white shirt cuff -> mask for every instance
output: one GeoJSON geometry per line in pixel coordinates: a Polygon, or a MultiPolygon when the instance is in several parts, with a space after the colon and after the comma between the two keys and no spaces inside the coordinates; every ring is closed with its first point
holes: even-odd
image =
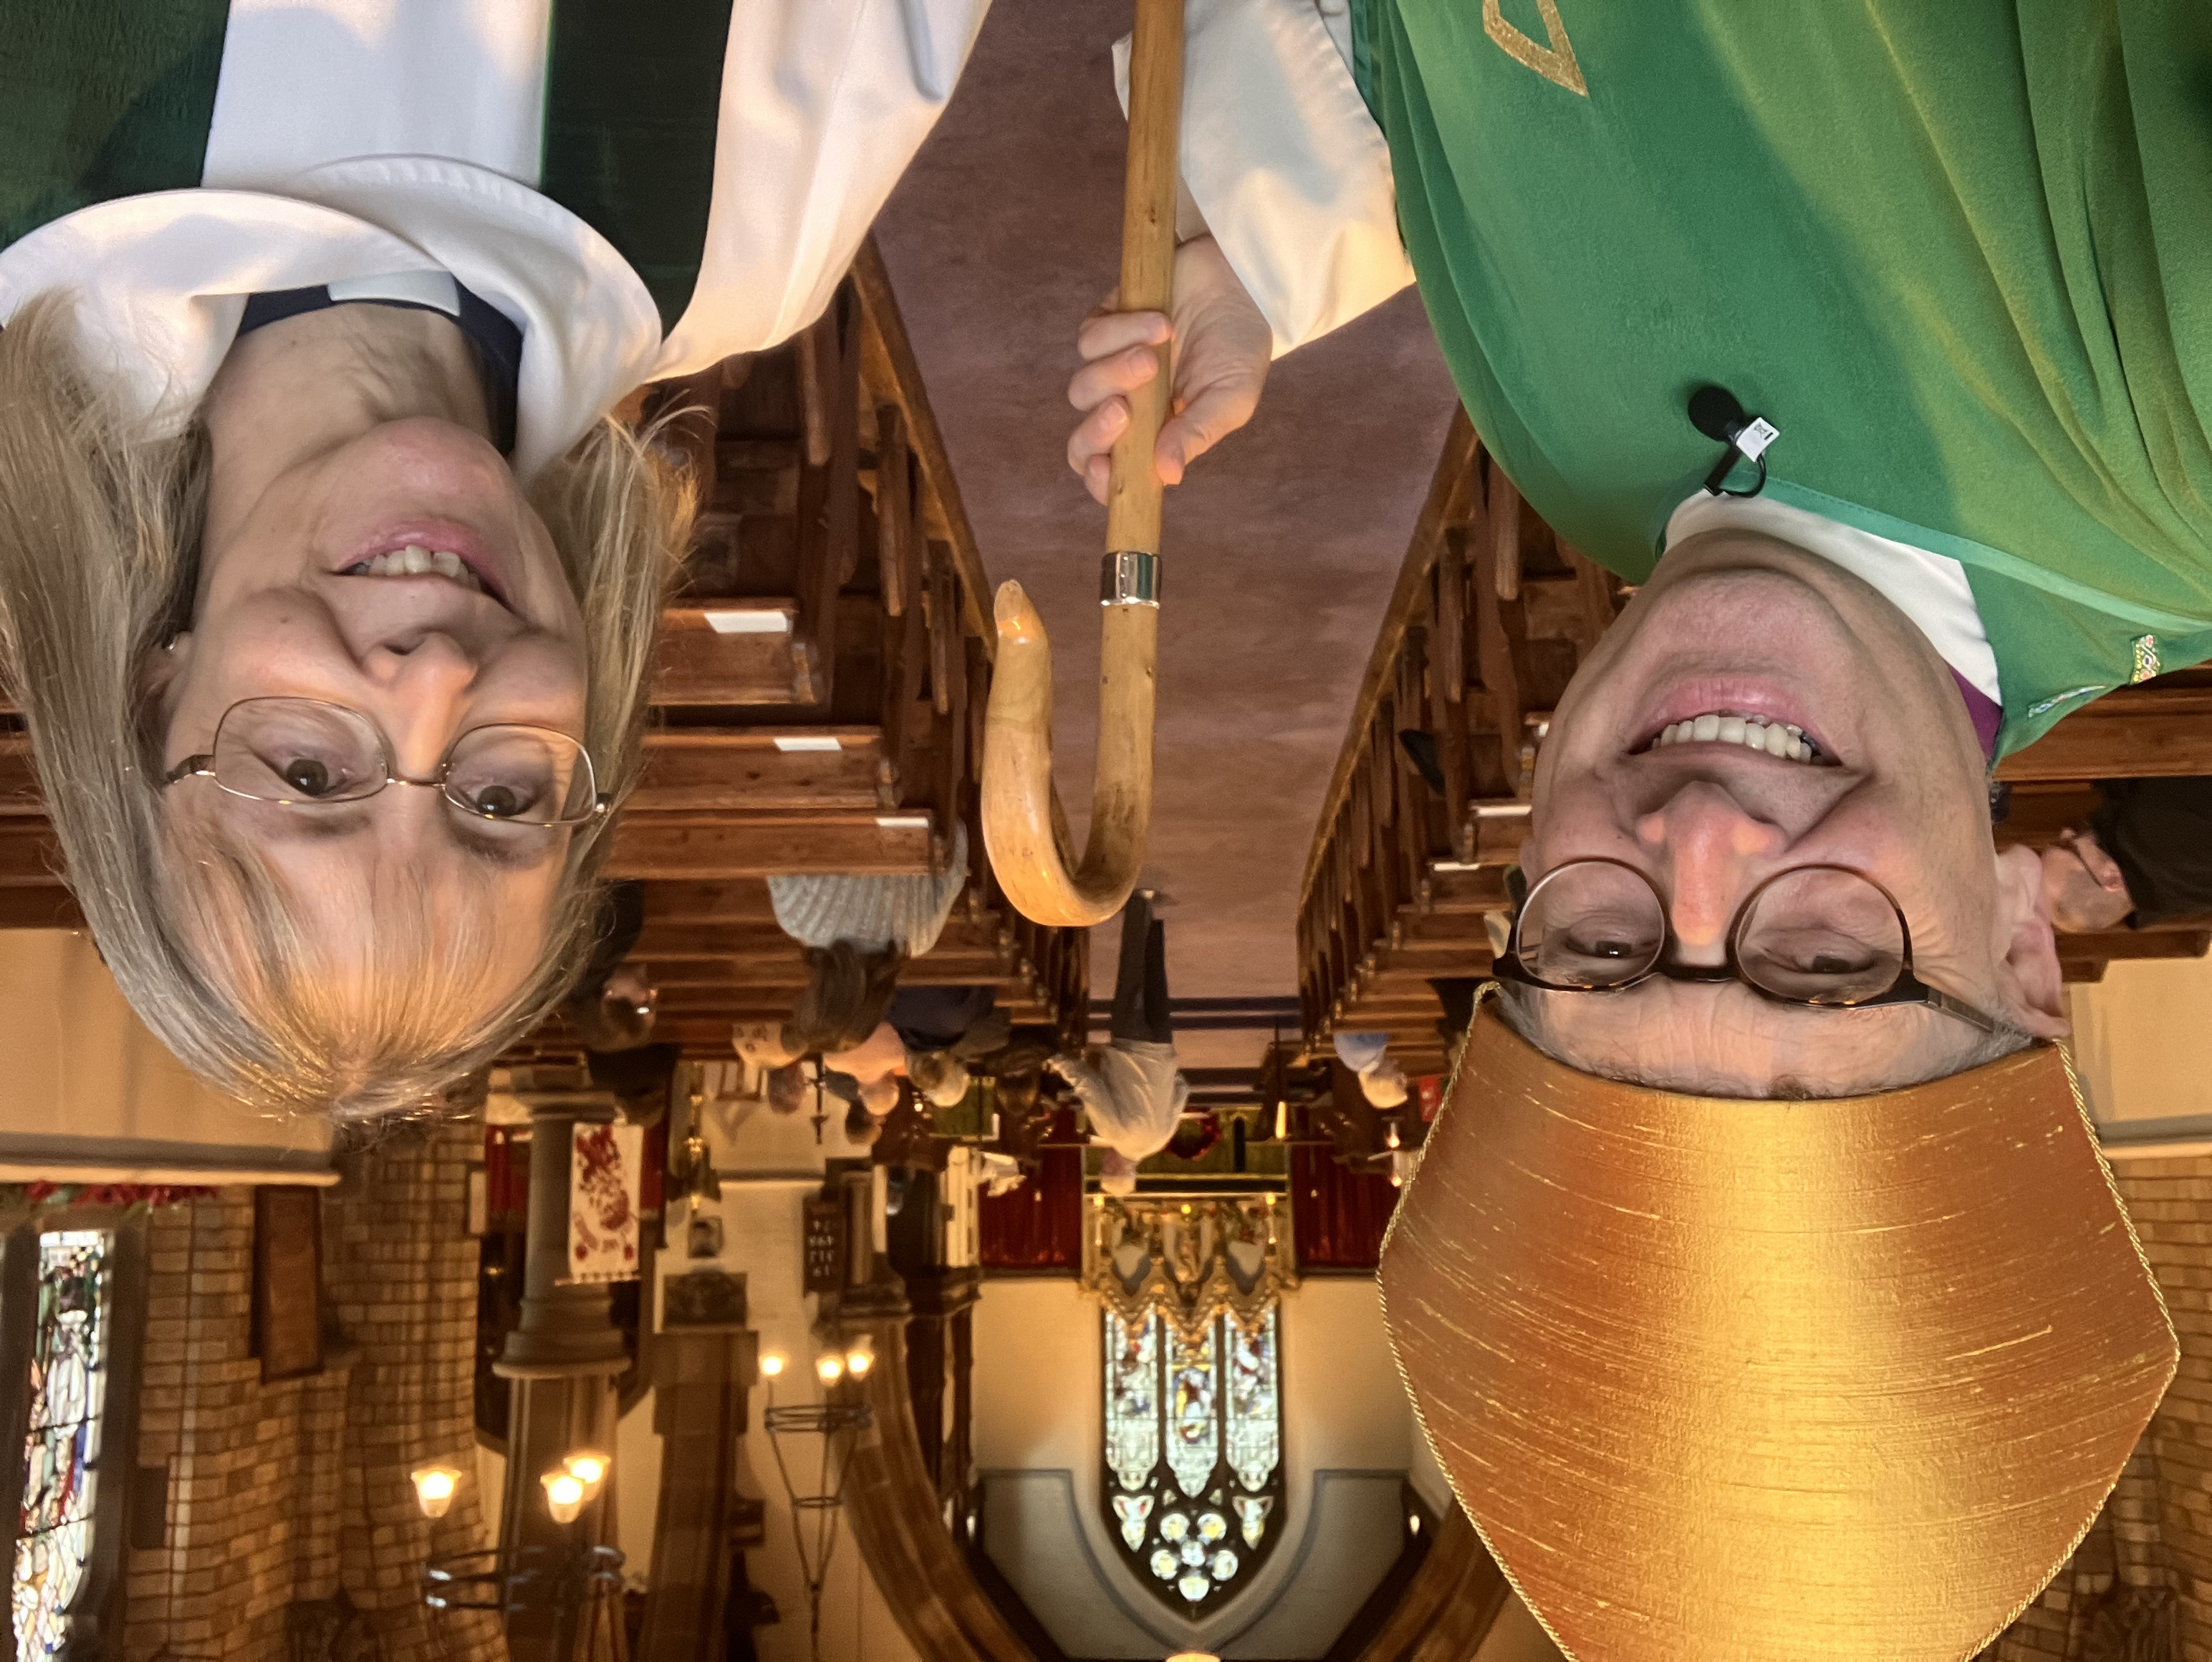
{"type": "MultiPolygon", "coordinates": [[[[1272,326],[1277,356],[1310,341],[1379,304],[1414,280],[1398,233],[1395,186],[1387,143],[1358,93],[1340,45],[1314,0],[1190,0],[1187,22],[1181,170],[1187,192],[1242,282],[1272,326]]],[[[1129,45],[1126,38],[1115,47],[1115,81],[1127,109],[1129,45]]]]}

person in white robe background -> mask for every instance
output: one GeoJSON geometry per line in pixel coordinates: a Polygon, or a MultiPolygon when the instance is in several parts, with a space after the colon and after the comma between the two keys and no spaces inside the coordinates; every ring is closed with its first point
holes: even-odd
{"type": "Polygon", "coordinates": [[[1109,1195],[1134,1193],[1138,1165],[1168,1146],[1189,1098],[1189,1087],[1177,1063],[1165,971],[1164,925],[1152,917],[1153,891],[1139,890],[1125,906],[1115,997],[1111,1010],[1109,1045],[1091,1048],[1083,1056],[1054,1056],[1045,1063],[1072,1086],[1090,1122],[1092,1141],[1103,1146],[1102,1190],[1109,1195]]]}
{"type": "Polygon", "coordinates": [[[822,314],[877,210],[945,104],[989,0],[739,0],[723,18],[547,0],[0,0],[0,659],[26,722],[70,882],[119,987],[153,1032],[212,1085],[266,1108],[367,1114],[420,1102],[487,1061],[556,1003],[586,953],[610,818],[636,776],[651,642],[663,587],[688,533],[686,487],[609,414],[636,387],[776,344],[822,314]]]}

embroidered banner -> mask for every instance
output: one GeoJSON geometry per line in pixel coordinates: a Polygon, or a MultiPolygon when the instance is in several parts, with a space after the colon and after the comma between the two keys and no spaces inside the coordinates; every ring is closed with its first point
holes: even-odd
{"type": "Polygon", "coordinates": [[[572,1148],[567,1282],[609,1282],[637,1278],[640,1266],[640,1196],[643,1137],[642,1128],[623,1124],[582,1124],[575,1128],[572,1148]]]}

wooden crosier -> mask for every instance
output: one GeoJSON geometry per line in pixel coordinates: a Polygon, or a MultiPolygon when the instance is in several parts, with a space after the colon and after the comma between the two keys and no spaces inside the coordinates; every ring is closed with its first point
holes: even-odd
{"type": "MultiPolygon", "coordinates": [[[[1001,888],[1019,911],[1038,923],[1085,928],[1119,911],[1134,886],[1145,855],[1152,798],[1161,488],[1152,454],[1169,407],[1170,347],[1160,346],[1158,374],[1129,397],[1131,418],[1112,454],[1106,554],[1102,574],[1100,710],[1094,793],[1087,842],[1079,865],[1052,777],[1052,681],[1049,643],[1038,613],[1017,581],[999,587],[994,607],[1000,648],[987,718],[981,795],[985,842],[1001,888]]],[[[1123,309],[1168,311],[1172,301],[1184,0],[1138,0],[1131,58],[1130,115],[1119,301],[1123,309]]]]}

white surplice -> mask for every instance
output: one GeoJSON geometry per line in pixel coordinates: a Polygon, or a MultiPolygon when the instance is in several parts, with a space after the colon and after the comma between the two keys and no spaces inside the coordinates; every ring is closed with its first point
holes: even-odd
{"type": "Polygon", "coordinates": [[[738,0],[724,58],[711,205],[699,278],[689,307],[666,337],[646,285],[603,236],[537,192],[551,0],[234,0],[200,188],[98,203],[37,229],[0,253],[0,323],[39,292],[73,289],[85,344],[122,377],[142,416],[180,422],[197,404],[228,349],[250,294],[427,269],[446,270],[524,328],[514,465],[527,479],[637,385],[776,344],[820,315],[890,190],[945,106],[990,0],[738,0]]]}

